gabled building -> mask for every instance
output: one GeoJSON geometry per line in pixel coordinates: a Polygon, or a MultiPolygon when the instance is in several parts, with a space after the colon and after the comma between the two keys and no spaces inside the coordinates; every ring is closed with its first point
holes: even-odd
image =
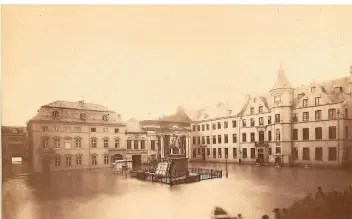
{"type": "Polygon", "coordinates": [[[213,107],[198,110],[197,118],[192,120],[192,160],[225,161],[226,157],[229,162],[236,162],[253,163],[257,160],[270,163],[283,163],[287,165],[328,165],[339,166],[352,161],[352,133],[351,129],[352,91],[352,76],[321,83],[311,83],[311,85],[294,88],[286,78],[284,69],[281,65],[275,84],[268,94],[257,96],[248,96],[241,109],[236,108],[236,105],[226,104],[218,104],[213,107]]]}

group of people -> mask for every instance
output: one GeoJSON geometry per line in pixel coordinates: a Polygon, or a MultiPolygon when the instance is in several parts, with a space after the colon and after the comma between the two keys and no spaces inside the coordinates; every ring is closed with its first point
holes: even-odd
{"type": "MultiPolygon", "coordinates": [[[[263,215],[261,219],[352,219],[352,186],[350,186],[342,192],[332,191],[333,192],[324,193],[323,189],[319,186],[317,191],[315,195],[309,194],[303,199],[300,201],[296,201],[291,207],[287,208],[280,209],[276,208],[273,212],[274,213],[272,217],[269,217],[269,215],[263,215]]],[[[242,216],[238,217],[234,217],[238,219],[243,217],[242,216]]]]}

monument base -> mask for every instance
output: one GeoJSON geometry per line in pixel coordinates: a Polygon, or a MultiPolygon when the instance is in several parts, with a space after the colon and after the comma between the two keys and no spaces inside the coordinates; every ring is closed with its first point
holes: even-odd
{"type": "Polygon", "coordinates": [[[184,177],[188,176],[188,158],[182,155],[175,155],[169,154],[168,157],[171,161],[171,165],[173,168],[175,175],[175,177],[184,177]]]}

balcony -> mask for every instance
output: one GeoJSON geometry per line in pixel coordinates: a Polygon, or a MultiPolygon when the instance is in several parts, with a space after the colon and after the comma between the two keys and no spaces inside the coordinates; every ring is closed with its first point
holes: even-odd
{"type": "Polygon", "coordinates": [[[259,142],[255,142],[255,147],[269,147],[269,146],[268,142],[260,141],[259,142]]]}

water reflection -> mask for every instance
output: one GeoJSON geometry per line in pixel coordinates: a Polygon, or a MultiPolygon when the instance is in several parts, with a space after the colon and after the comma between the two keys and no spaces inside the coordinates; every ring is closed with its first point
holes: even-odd
{"type": "MultiPolygon", "coordinates": [[[[3,218],[10,219],[42,219],[53,218],[62,219],[67,218],[74,219],[79,218],[92,219],[102,218],[107,219],[114,218],[151,218],[155,219],[176,218],[209,218],[213,205],[220,205],[234,213],[240,212],[248,218],[259,218],[264,213],[270,211],[275,207],[285,207],[291,204],[295,199],[300,198],[308,192],[315,192],[317,185],[323,186],[325,190],[342,189],[352,182],[352,173],[341,170],[337,170],[260,167],[229,164],[229,178],[210,180],[192,184],[188,184],[172,187],[156,183],[143,182],[121,176],[113,175],[110,169],[83,171],[57,172],[47,177],[31,177],[8,180],[3,183],[3,218]]],[[[209,168],[225,169],[224,164],[214,164],[205,165],[209,168]]],[[[193,167],[204,167],[204,164],[192,164],[193,167]]]]}

